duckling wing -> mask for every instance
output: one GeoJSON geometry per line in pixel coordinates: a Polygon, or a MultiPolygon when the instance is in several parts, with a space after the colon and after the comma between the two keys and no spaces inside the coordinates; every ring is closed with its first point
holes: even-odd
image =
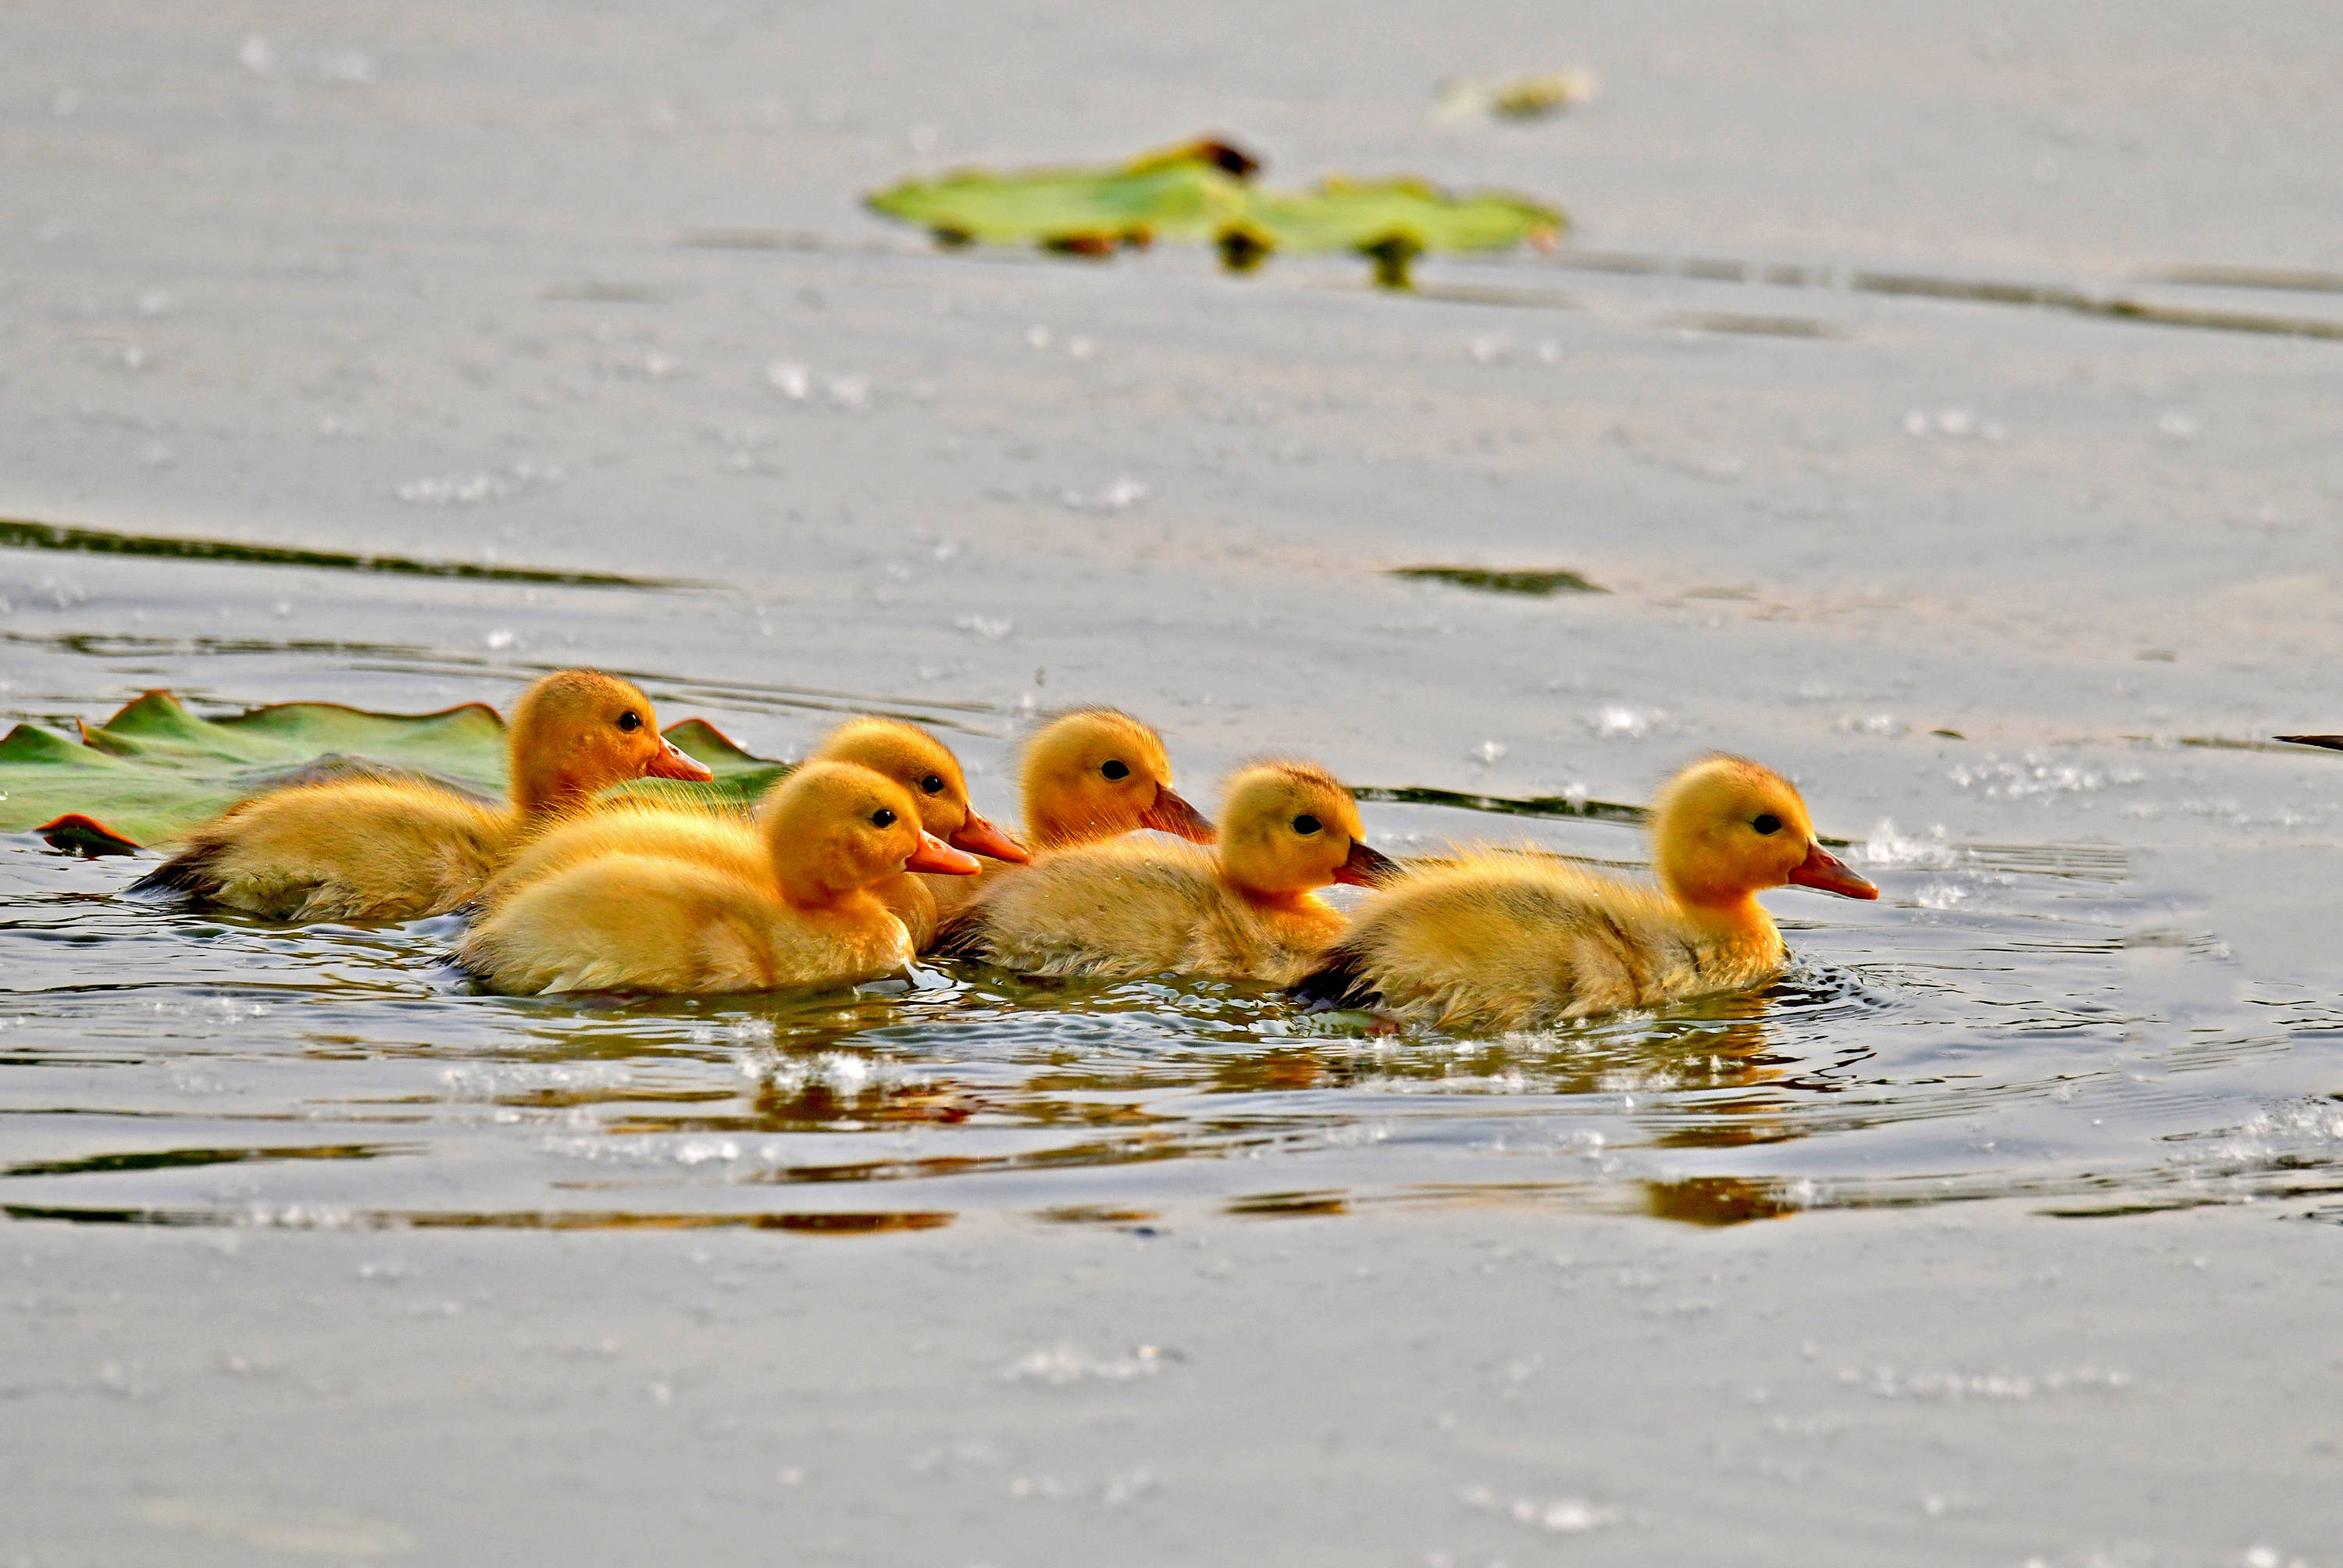
{"type": "Polygon", "coordinates": [[[444,789],[412,781],[348,780],[293,787],[247,801],[192,833],[179,853],[133,885],[133,890],[175,892],[202,902],[280,920],[407,920],[450,911],[470,898],[493,871],[510,844],[511,818],[444,789]]]}

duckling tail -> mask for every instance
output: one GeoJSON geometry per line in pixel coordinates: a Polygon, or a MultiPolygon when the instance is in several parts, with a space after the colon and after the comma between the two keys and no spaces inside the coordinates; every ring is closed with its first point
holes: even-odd
{"type": "Polygon", "coordinates": [[[1364,955],[1356,950],[1338,946],[1328,950],[1319,968],[1288,988],[1286,994],[1303,1005],[1305,1011],[1370,1010],[1381,1004],[1382,995],[1366,972],[1364,955]]]}
{"type": "Polygon", "coordinates": [[[985,904],[980,900],[955,912],[939,926],[928,951],[935,955],[980,961],[988,960],[990,929],[989,911],[985,904]]]}
{"type": "Polygon", "coordinates": [[[215,867],[221,846],[206,843],[179,853],[130,885],[126,891],[135,894],[163,894],[199,903],[216,898],[226,884],[215,867]]]}

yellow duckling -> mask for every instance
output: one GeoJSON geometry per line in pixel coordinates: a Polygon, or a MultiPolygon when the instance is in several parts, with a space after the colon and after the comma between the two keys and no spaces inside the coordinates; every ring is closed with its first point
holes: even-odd
{"type": "MultiPolygon", "coordinates": [[[[1082,708],[1058,714],[1033,734],[1024,747],[1019,769],[1026,834],[1037,850],[1044,854],[1150,829],[1209,845],[1213,839],[1213,826],[1173,789],[1172,768],[1161,739],[1152,729],[1125,713],[1104,708],[1082,708]]],[[[1004,875],[1006,867],[988,867],[980,879],[928,884],[945,922],[1004,875]]]]}
{"type": "Polygon", "coordinates": [[[702,993],[854,982],[899,972],[915,957],[907,930],[871,889],[910,869],[949,874],[972,874],[977,862],[923,831],[915,798],[902,786],[857,764],[814,761],[797,769],[769,791],[756,815],[766,862],[752,874],[699,860],[625,852],[584,859],[520,888],[472,928],[459,949],[457,961],[489,990],[512,994],[601,990],[702,993]]]}
{"type": "Polygon", "coordinates": [[[133,891],[172,890],[202,903],[282,920],[403,920],[447,912],[466,904],[529,835],[565,814],[582,809],[601,789],[644,775],[706,782],[713,773],[661,738],[652,704],[629,682],[594,671],[567,670],[541,678],[515,704],[508,738],[511,806],[500,809],[421,779],[346,780],[296,786],[246,800],[187,835],[187,846],[133,886],[133,891]]]}
{"type": "MultiPolygon", "coordinates": [[[[525,847],[480,892],[479,907],[492,910],[519,889],[567,866],[598,856],[628,853],[692,860],[751,878],[762,875],[769,858],[760,830],[745,817],[719,807],[628,799],[552,826],[525,847]]],[[[958,759],[939,739],[912,725],[888,719],[857,718],[831,730],[808,760],[857,763],[900,784],[913,794],[922,829],[960,849],[1013,864],[1028,860],[1027,851],[973,809],[958,759]]],[[[937,923],[936,900],[926,880],[905,872],[871,890],[905,924],[918,950],[930,944],[937,923]]]]}
{"type": "Polygon", "coordinates": [[[1342,930],[1342,917],[1314,895],[1331,883],[1371,886],[1393,869],[1393,862],[1363,843],[1360,817],[1347,789],[1307,762],[1274,761],[1249,766],[1232,778],[1223,795],[1218,853],[1159,840],[1115,839],[1046,853],[1026,870],[1001,882],[945,930],[946,950],[1030,974],[1136,978],[1167,972],[1285,984],[1303,974],[1342,930]]]}
{"type": "Polygon", "coordinates": [[[1318,970],[1295,989],[1302,998],[1326,1005],[1373,1007],[1403,1020],[1479,1032],[1530,1029],[1593,1014],[1759,985],[1779,972],[1787,954],[1774,921],[1755,898],[1756,891],[1790,883],[1867,900],[1878,890],[1819,846],[1801,796],[1785,779],[1747,759],[1715,756],[1687,767],[1663,789],[1651,821],[1657,890],[1536,856],[1493,850],[1470,851],[1457,862],[1409,873],[1363,910],[1318,970]]]}

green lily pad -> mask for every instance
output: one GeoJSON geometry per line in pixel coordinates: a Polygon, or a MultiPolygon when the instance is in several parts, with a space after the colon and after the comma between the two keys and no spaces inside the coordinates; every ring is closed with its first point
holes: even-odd
{"type": "MultiPolygon", "coordinates": [[[[343,777],[420,777],[481,798],[500,798],[506,780],[506,725],[491,709],[477,703],[420,715],[382,714],[329,703],[301,702],[273,705],[213,720],[193,715],[167,691],[146,692],[96,728],[82,725],[75,739],[25,722],[0,738],[0,832],[41,831],[56,847],[85,854],[122,853],[176,835],[255,793],[297,782],[343,777]]],[[[682,750],[709,765],[718,777],[709,785],[645,779],[624,788],[729,805],[752,799],[787,768],[747,753],[702,720],[687,719],[666,731],[682,750]]]]}
{"type": "Polygon", "coordinates": [[[1248,182],[1253,161],[1220,141],[1199,141],[1111,167],[1060,167],[1003,173],[964,169],[932,181],[906,181],[868,198],[873,210],[926,227],[947,246],[1033,244],[1063,252],[1100,256],[1157,238],[1212,241],[1232,271],[1252,270],[1274,252],[1355,252],[1374,260],[1379,283],[1407,287],[1413,261],[1422,254],[1493,251],[1523,243],[1549,244],[1567,225],[1560,209],[1505,192],[1453,194],[1413,177],[1369,180],[1329,179],[1309,192],[1262,190],[1248,182]]]}
{"type": "Polygon", "coordinates": [[[1559,210],[1503,191],[1453,195],[1421,180],[1404,177],[1373,181],[1331,178],[1308,193],[1256,192],[1248,217],[1280,248],[1297,252],[1349,251],[1370,253],[1392,240],[1406,243],[1419,252],[1476,252],[1500,250],[1542,236],[1550,239],[1563,229],[1566,220],[1559,210]]]}
{"type": "Polygon", "coordinates": [[[1199,142],[1142,156],[1117,168],[1041,168],[1002,176],[980,170],[959,170],[932,181],[908,180],[866,198],[874,211],[926,227],[946,246],[1034,244],[1072,254],[1104,255],[1120,246],[1144,246],[1156,238],[1202,240],[1242,219],[1246,206],[1243,178],[1256,166],[1249,156],[1217,142],[1199,142]]]}

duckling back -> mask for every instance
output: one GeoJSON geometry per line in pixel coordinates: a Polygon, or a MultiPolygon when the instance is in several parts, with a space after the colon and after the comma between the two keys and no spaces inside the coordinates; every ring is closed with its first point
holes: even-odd
{"type": "Polygon", "coordinates": [[[482,910],[496,908],[524,887],[580,863],[610,855],[629,854],[712,867],[754,885],[765,878],[767,859],[763,843],[746,814],[716,807],[659,800],[621,799],[562,818],[531,837],[480,890],[476,902],[482,910]]]}
{"type": "Polygon", "coordinates": [[[411,920],[450,911],[472,898],[502,861],[516,829],[512,815],[427,783],[363,779],[296,786],[246,801],[189,834],[177,854],[133,885],[133,891],[166,891],[270,920],[294,921],[411,920]]]}
{"type": "Polygon", "coordinates": [[[472,928],[458,952],[458,963],[492,990],[512,994],[607,990],[715,993],[856,981],[900,971],[913,957],[903,926],[875,905],[827,920],[788,908],[766,879],[702,862],[635,853],[615,853],[580,861],[524,885],[472,928]]]}
{"type": "Polygon", "coordinates": [[[940,940],[942,950],[1030,974],[1129,979],[1165,973],[1286,983],[1307,970],[1342,930],[1342,916],[1314,898],[1272,905],[1247,899],[1228,887],[1212,853],[1185,843],[1125,839],[1045,854],[1013,877],[998,878],[979,901],[946,925],[940,940]]]}
{"type": "Polygon", "coordinates": [[[1586,1016],[1760,983],[1778,971],[1785,954],[1775,927],[1714,929],[1690,920],[1665,894],[1533,853],[1475,849],[1452,863],[1409,872],[1364,909],[1299,990],[1306,999],[1344,1006],[1374,1006],[1401,1020],[1476,1032],[1534,1029],[1586,1016]]]}

